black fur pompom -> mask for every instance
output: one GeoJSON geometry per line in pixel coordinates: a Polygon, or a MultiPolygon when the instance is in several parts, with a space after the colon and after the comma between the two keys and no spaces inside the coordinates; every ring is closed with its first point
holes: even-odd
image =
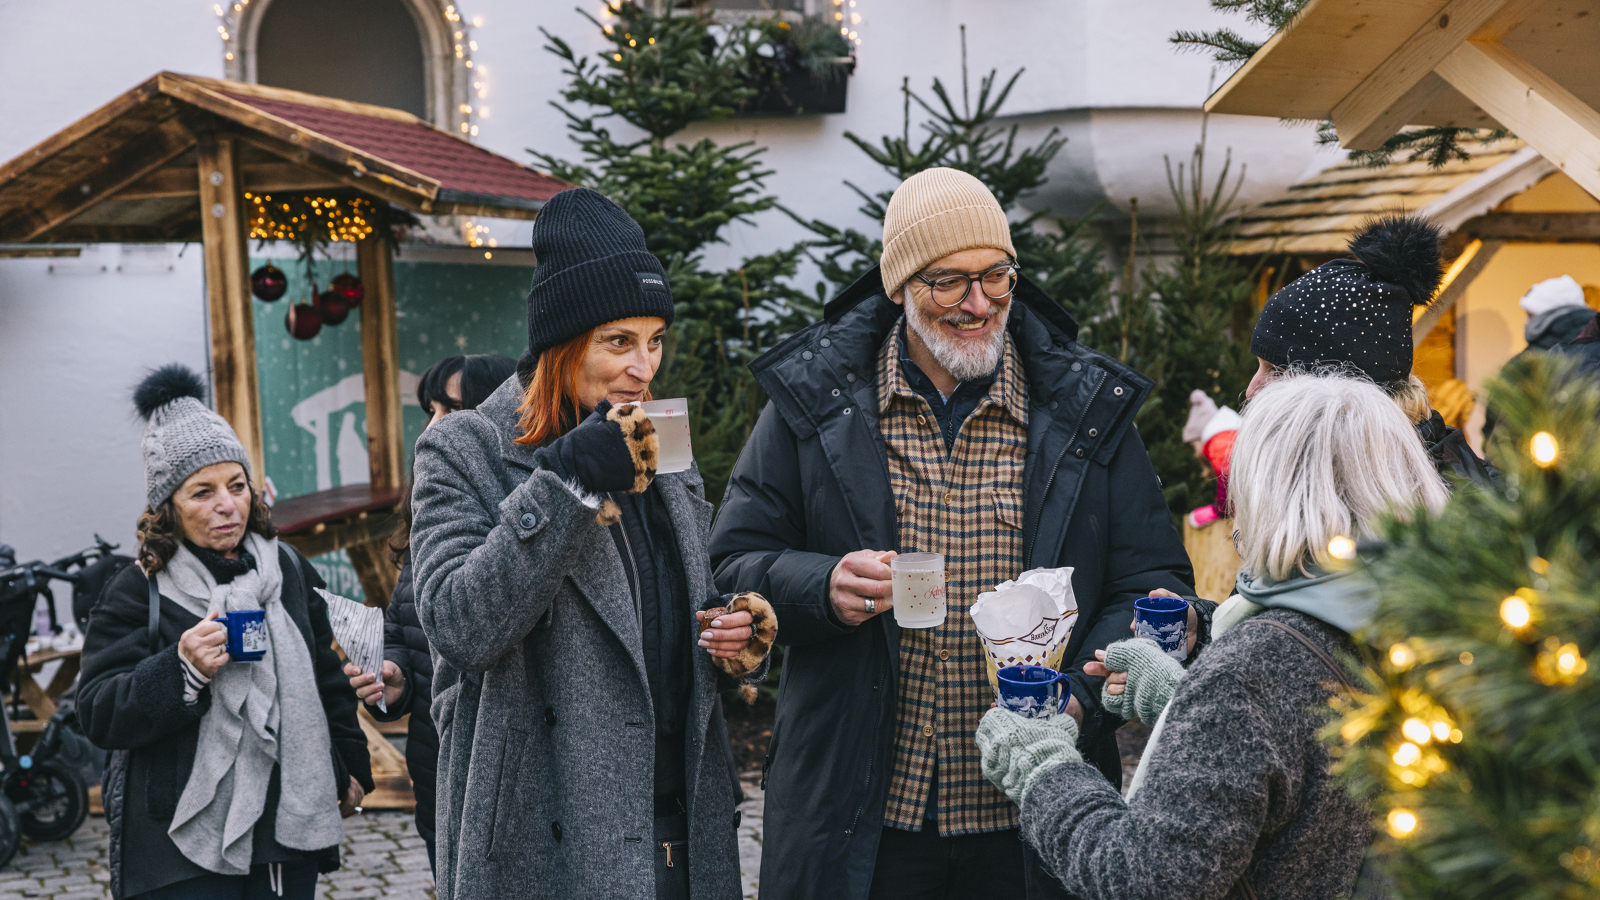
{"type": "Polygon", "coordinates": [[[184,397],[192,397],[204,403],[206,394],[205,384],[199,375],[181,364],[171,363],[149,372],[135,389],[133,396],[135,405],[141,418],[148,420],[155,411],[169,403],[184,397]]]}
{"type": "Polygon", "coordinates": [[[1440,254],[1440,234],[1436,227],[1419,218],[1397,215],[1382,217],[1368,223],[1349,243],[1350,252],[1366,266],[1375,279],[1401,286],[1410,294],[1413,304],[1428,304],[1442,281],[1443,269],[1440,254]]]}

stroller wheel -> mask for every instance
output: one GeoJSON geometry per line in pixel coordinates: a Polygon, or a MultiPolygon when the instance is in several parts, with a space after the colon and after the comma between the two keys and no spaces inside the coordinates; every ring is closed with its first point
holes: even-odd
{"type": "Polygon", "coordinates": [[[51,842],[65,840],[83,824],[88,812],[87,787],[80,773],[54,760],[48,760],[30,769],[15,772],[7,782],[5,794],[19,821],[21,833],[36,842],[51,842]]]}
{"type": "Polygon", "coordinates": [[[21,833],[19,825],[19,816],[13,804],[5,796],[0,796],[0,866],[8,865],[19,847],[21,840],[21,833]]]}

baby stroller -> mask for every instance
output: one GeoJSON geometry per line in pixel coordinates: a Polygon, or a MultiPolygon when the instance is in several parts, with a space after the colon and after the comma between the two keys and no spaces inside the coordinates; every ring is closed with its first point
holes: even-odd
{"type": "MultiPolygon", "coordinates": [[[[84,770],[94,766],[97,753],[78,729],[73,698],[75,686],[63,698],[29,754],[18,754],[10,716],[3,716],[4,734],[0,738],[0,866],[9,862],[24,836],[38,842],[60,841],[74,833],[88,815],[88,790],[84,770]]],[[[26,652],[39,599],[47,602],[50,632],[58,632],[50,580],[64,580],[78,586],[93,569],[93,575],[125,565],[128,559],[111,554],[115,547],[96,536],[96,546],[49,564],[38,561],[18,565],[11,547],[0,544],[0,665],[3,672],[15,675],[11,712],[18,712],[22,680],[33,676],[18,670],[18,662],[26,652]]]]}

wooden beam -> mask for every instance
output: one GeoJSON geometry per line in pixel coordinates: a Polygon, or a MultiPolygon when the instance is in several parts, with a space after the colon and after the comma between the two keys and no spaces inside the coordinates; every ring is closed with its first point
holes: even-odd
{"type": "Polygon", "coordinates": [[[405,482],[402,412],[400,393],[396,304],[392,246],[375,232],[369,238],[359,241],[357,247],[358,270],[365,294],[360,310],[361,320],[363,374],[369,450],[370,481],[374,488],[400,488],[405,482]]]}
{"type": "Polygon", "coordinates": [[[391,511],[364,513],[347,520],[317,525],[301,533],[281,535],[281,539],[293,546],[308,558],[363,544],[385,541],[394,533],[397,522],[391,511]]]}
{"type": "Polygon", "coordinates": [[[386,536],[376,540],[352,545],[345,548],[362,586],[367,606],[383,609],[388,607],[397,582],[398,570],[388,559],[388,546],[386,536]]]}
{"type": "Polygon", "coordinates": [[[1505,6],[1511,0],[1452,0],[1438,15],[1430,18],[1333,108],[1332,115],[1343,148],[1358,150],[1373,150],[1379,147],[1432,101],[1446,85],[1432,73],[1434,68],[1505,6]]]}
{"type": "Polygon", "coordinates": [[[1477,238],[1537,243],[1568,242],[1600,242],[1600,213],[1490,213],[1467,220],[1460,229],[1477,238]]]}
{"type": "MultiPolygon", "coordinates": [[[[253,192],[333,190],[347,188],[346,184],[315,171],[310,171],[291,163],[281,162],[249,165],[243,166],[242,173],[245,190],[253,192]]],[[[194,170],[168,168],[154,171],[117,192],[114,200],[135,200],[198,197],[194,170]]]]}
{"type": "Polygon", "coordinates": [[[159,97],[159,76],[156,76],[115,98],[100,108],[83,117],[73,124],[0,166],[0,189],[4,189],[11,182],[35,167],[50,161],[59,153],[72,147],[146,102],[171,103],[159,97]]]}
{"type": "Polygon", "coordinates": [[[0,242],[25,242],[34,240],[163,165],[195,144],[196,138],[179,116],[173,115],[156,125],[144,139],[123,146],[110,155],[103,157],[91,175],[71,178],[70,183],[57,186],[52,194],[39,201],[11,210],[0,227],[0,242]]]}
{"type": "Polygon", "coordinates": [[[209,135],[196,148],[205,277],[217,412],[231,424],[250,456],[253,481],[259,485],[265,477],[252,304],[249,288],[246,220],[237,141],[231,137],[209,135]]]}
{"type": "Polygon", "coordinates": [[[1600,113],[1500,43],[1469,41],[1457,48],[1435,70],[1454,88],[1533,147],[1594,196],[1600,197],[1600,113]]]}
{"type": "Polygon", "coordinates": [[[1503,245],[1503,240],[1474,240],[1450,266],[1432,303],[1413,322],[1413,342],[1414,348],[1422,343],[1428,334],[1484,269],[1503,245]]]}

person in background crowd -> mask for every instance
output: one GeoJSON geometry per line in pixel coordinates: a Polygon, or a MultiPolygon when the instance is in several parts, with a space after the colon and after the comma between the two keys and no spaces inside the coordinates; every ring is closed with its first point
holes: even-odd
{"type": "Polygon", "coordinates": [[[675,309],[663,267],[646,249],[643,232],[621,209],[596,191],[574,188],[551,197],[532,226],[538,264],[528,300],[529,350],[517,372],[474,411],[445,416],[417,442],[411,545],[418,614],[436,658],[433,713],[440,734],[437,887],[441,900],[617,897],[734,900],[740,896],[735,773],[718,697],[719,681],[753,683],[764,677],[775,625],[769,604],[756,595],[722,599],[714,592],[705,545],[712,514],[698,470],[657,475],[659,440],[643,410],[675,309]]]}
{"type": "Polygon", "coordinates": [[[1192,510],[1186,518],[1190,527],[1199,529],[1228,516],[1227,488],[1232,450],[1240,419],[1238,413],[1226,406],[1218,408],[1208,395],[1197,389],[1190,396],[1190,414],[1182,432],[1182,439],[1192,447],[1194,451],[1217,480],[1216,496],[1213,503],[1192,510]]]}
{"type": "Polygon", "coordinates": [[[993,696],[982,646],[967,612],[980,593],[1033,568],[1070,566],[1079,615],[1060,667],[1072,677],[1071,719],[1082,722],[1086,754],[1114,784],[1122,774],[1114,733],[1123,722],[1100,705],[1099,679],[1083,674],[1082,665],[1128,630],[1135,600],[1154,592],[1193,594],[1191,567],[1133,417],[1153,386],[1144,375],[1075,342],[1076,322],[1019,273],[1006,215],[988,189],[970,174],[938,167],[907,178],[889,202],[881,264],[830,303],[819,321],[751,366],[770,399],[735,467],[711,539],[721,589],[761,591],[778,608],[786,646],[781,692],[767,763],[761,891],[764,900],[889,898],[1046,897],[1060,892],[1018,841],[1016,805],[984,779],[972,733],[993,696]],[[945,555],[948,618],[932,630],[901,628],[894,619],[889,562],[897,551],[938,551],[945,555]]]}
{"type": "MultiPolygon", "coordinates": [[[[1589,346],[1597,341],[1597,318],[1595,310],[1587,305],[1583,288],[1568,274],[1535,283],[1519,301],[1519,305],[1528,315],[1523,331],[1528,345],[1508,361],[1506,371],[1512,371],[1524,360],[1537,353],[1552,352],[1595,360],[1584,367],[1590,371],[1600,368],[1600,350],[1591,350],[1589,346]]],[[[1482,433],[1486,445],[1497,425],[1493,409],[1488,408],[1482,433]]]]}
{"type": "Polygon", "coordinates": [[[1413,372],[1413,308],[1431,302],[1443,276],[1437,228],[1416,217],[1388,216],[1369,223],[1348,244],[1354,259],[1335,259],[1290,282],[1267,300],[1252,335],[1251,348],[1260,365],[1245,394],[1250,399],[1280,373],[1290,369],[1310,370],[1349,366],[1380,386],[1407,414],[1440,473],[1462,477],[1482,486],[1494,486],[1501,477],[1491,464],[1475,454],[1459,430],[1446,425],[1441,415],[1430,408],[1427,390],[1413,372]]]}
{"type": "Polygon", "coordinates": [[[311,900],[319,873],[338,869],[342,813],[351,814],[372,785],[366,740],[357,720],[357,699],[341,671],[325,602],[313,591],[325,584],[295,548],[277,541],[267,508],[253,488],[249,457],[228,423],[204,405],[205,386],[194,372],[172,364],[152,372],[135,390],[135,404],[147,423],[142,444],[148,507],[140,520],[138,558],[112,581],[92,612],[83,651],[77,713],[86,735],[98,747],[117,751],[104,787],[114,896],[158,900],[221,900],[269,895],[311,900]],[[259,661],[232,661],[219,613],[262,610],[269,649],[259,661]],[[150,635],[151,578],[159,590],[159,621],[154,641],[150,635]]]}
{"type": "MultiPolygon", "coordinates": [[[[427,846],[431,869],[435,860],[435,785],[439,739],[431,716],[433,665],[429,646],[417,615],[409,547],[412,514],[409,483],[398,511],[402,522],[390,542],[391,560],[400,570],[385,618],[385,656],[380,687],[378,675],[362,672],[351,662],[344,667],[352,686],[378,721],[395,721],[409,713],[405,751],[408,772],[416,800],[416,827],[427,846]],[[375,708],[381,693],[387,713],[375,708]]],[[[451,356],[432,365],[419,380],[417,396],[421,409],[430,415],[429,428],[451,412],[474,409],[515,372],[515,361],[499,355],[451,356]]]]}
{"type": "Polygon", "coordinates": [[[977,733],[985,774],[1021,805],[1023,832],[1069,889],[1085,897],[1122,900],[1238,896],[1328,900],[1350,896],[1370,840],[1370,812],[1330,776],[1328,753],[1319,738],[1330,683],[1349,681],[1337,658],[1355,651],[1349,634],[1365,627],[1376,604],[1376,587],[1359,569],[1336,558],[1334,541],[1369,536],[1380,514],[1442,509],[1449,492],[1404,415],[1367,379],[1295,374],[1264,387],[1245,409],[1233,456],[1231,497],[1242,565],[1237,594],[1214,613],[1211,644],[1186,671],[1148,638],[1119,642],[1105,651],[1105,665],[1127,679],[1120,695],[1108,682],[1104,702],[1155,726],[1126,800],[1076,750],[1077,725],[1069,716],[1027,720],[1003,708],[987,712],[977,733]]]}

